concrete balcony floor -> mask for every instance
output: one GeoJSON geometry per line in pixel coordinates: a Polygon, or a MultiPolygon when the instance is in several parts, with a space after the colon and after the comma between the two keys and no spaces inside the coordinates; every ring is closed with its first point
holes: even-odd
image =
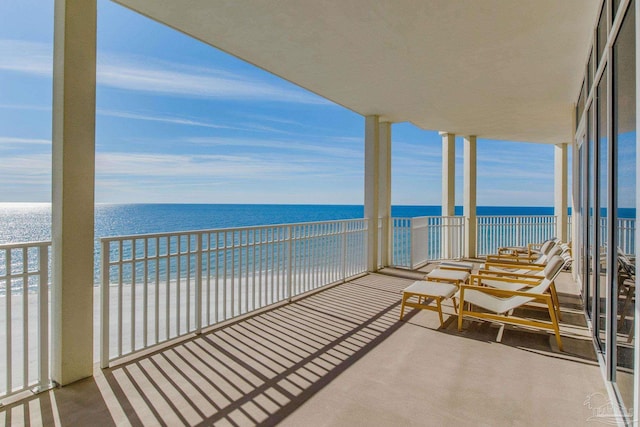
{"type": "MultiPolygon", "coordinates": [[[[596,393],[607,396],[575,286],[569,274],[563,273],[557,284],[563,306],[562,336],[566,352],[558,352],[552,334],[508,326],[502,330],[498,324],[465,320],[465,331],[458,333],[454,315],[440,328],[436,312],[411,310],[402,322],[398,321],[401,290],[424,273],[406,273],[388,269],[378,274],[370,274],[206,333],[104,371],[97,368],[94,377],[66,387],[31,396],[0,408],[0,425],[208,425],[233,426],[278,424],[287,426],[506,425],[532,426],[549,425],[585,425],[594,412],[584,402],[596,393]]],[[[454,312],[451,304],[444,306],[445,318],[454,312]]]]}

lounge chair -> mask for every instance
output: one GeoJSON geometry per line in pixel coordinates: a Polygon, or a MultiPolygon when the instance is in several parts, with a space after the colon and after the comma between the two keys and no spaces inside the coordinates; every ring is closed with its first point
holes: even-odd
{"type": "MultiPolygon", "coordinates": [[[[563,350],[557,315],[552,296],[547,292],[565,264],[565,260],[559,256],[554,256],[547,264],[544,270],[544,278],[537,285],[531,286],[532,284],[525,280],[523,290],[516,290],[500,289],[491,287],[479,286],[472,281],[470,285],[461,285],[457,296],[459,300],[458,328],[461,332],[464,316],[511,324],[528,326],[541,329],[554,331],[559,350],[563,350]],[[546,305],[550,318],[550,322],[529,319],[512,316],[515,309],[536,301],[541,302],[546,305]],[[480,308],[484,310],[479,312],[475,309],[480,308]],[[469,306],[465,309],[465,303],[469,306]]],[[[512,279],[495,277],[495,280],[513,281],[512,279]]]]}
{"type": "MultiPolygon", "coordinates": [[[[620,312],[620,318],[618,322],[618,330],[620,330],[624,325],[628,308],[632,307],[631,303],[635,297],[635,273],[636,275],[635,263],[623,252],[621,248],[617,248],[618,270],[618,290],[619,294],[618,299],[619,301],[624,293],[624,302],[622,305],[620,312]]],[[[632,322],[627,337],[627,342],[631,343],[633,339],[634,326],[634,322],[632,322]]]]}
{"type": "Polygon", "coordinates": [[[520,256],[497,254],[487,255],[485,259],[489,262],[498,262],[524,264],[545,264],[548,259],[560,250],[569,248],[569,246],[558,241],[550,241],[545,244],[544,250],[537,254],[531,256],[525,255],[520,256]]]}
{"type": "MultiPolygon", "coordinates": [[[[470,276],[470,283],[474,283],[479,286],[487,286],[499,289],[518,291],[539,284],[545,277],[545,271],[546,265],[542,266],[538,265],[527,265],[527,268],[516,270],[492,269],[480,269],[477,274],[470,276]]],[[[554,281],[549,285],[549,289],[558,318],[561,320],[560,304],[554,281]]],[[[560,255],[566,265],[570,260],[565,256],[560,255]]]]}
{"type": "Polygon", "coordinates": [[[488,258],[484,265],[480,267],[480,272],[487,270],[499,272],[502,271],[523,274],[531,274],[540,269],[543,269],[547,264],[549,259],[556,255],[560,256],[566,261],[567,266],[571,261],[571,250],[568,244],[561,243],[554,246],[545,254],[541,254],[539,258],[532,262],[526,261],[520,261],[488,258]]]}
{"type": "Polygon", "coordinates": [[[499,247],[497,254],[492,254],[487,256],[487,259],[495,259],[510,260],[520,262],[527,262],[525,261],[533,262],[542,256],[547,254],[560,242],[556,237],[539,244],[530,244],[526,246],[512,247],[499,247]]]}

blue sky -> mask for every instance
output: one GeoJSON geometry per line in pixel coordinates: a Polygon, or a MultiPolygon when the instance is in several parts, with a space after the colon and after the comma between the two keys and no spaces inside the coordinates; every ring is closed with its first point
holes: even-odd
{"type": "MultiPolygon", "coordinates": [[[[195,203],[316,203],[359,204],[363,203],[364,133],[363,117],[204,44],[106,0],[99,0],[96,138],[96,201],[109,203],[154,202],[195,203]]],[[[51,190],[51,68],[54,0],[2,0],[0,8],[0,202],[49,202],[51,190]]],[[[514,143],[478,139],[478,205],[553,206],[553,146],[540,144],[514,143]]],[[[439,205],[441,200],[441,140],[436,131],[425,131],[406,123],[393,124],[392,204],[439,205]]],[[[458,137],[456,167],[457,205],[462,203],[462,140],[458,137]]]]}

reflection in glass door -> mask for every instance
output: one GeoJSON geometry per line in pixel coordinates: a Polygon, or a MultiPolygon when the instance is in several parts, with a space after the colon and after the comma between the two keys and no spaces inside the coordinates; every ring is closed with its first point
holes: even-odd
{"type": "Polygon", "coordinates": [[[598,320],[597,316],[593,316],[594,310],[595,283],[594,270],[594,252],[597,248],[595,228],[595,205],[594,201],[595,197],[594,183],[595,179],[595,140],[592,129],[592,114],[593,110],[590,105],[587,112],[586,145],[584,164],[584,181],[585,185],[584,198],[585,207],[584,211],[584,229],[586,240],[584,247],[584,274],[586,311],[588,316],[592,321],[594,330],[598,331],[598,320]]]}
{"type": "Polygon", "coordinates": [[[611,187],[614,194],[612,212],[615,217],[613,239],[611,243],[611,255],[615,257],[616,263],[614,290],[615,306],[618,312],[611,318],[614,334],[610,339],[615,340],[615,367],[614,378],[617,390],[625,407],[630,411],[634,406],[633,397],[635,365],[634,356],[637,344],[634,338],[634,330],[636,298],[636,257],[637,251],[634,237],[637,218],[636,207],[637,176],[636,151],[636,54],[635,3],[631,2],[627,9],[622,25],[613,46],[612,64],[613,68],[612,101],[613,112],[612,116],[613,174],[615,181],[611,187]]]}
{"type": "Polygon", "coordinates": [[[595,310],[598,314],[597,327],[598,342],[602,352],[606,353],[607,297],[611,294],[609,277],[607,269],[608,252],[608,230],[607,226],[608,202],[608,153],[607,124],[608,120],[607,113],[607,70],[606,66],[597,87],[596,111],[597,115],[596,122],[596,133],[595,170],[595,177],[594,194],[595,198],[594,227],[595,238],[593,251],[594,263],[593,270],[594,288],[596,297],[594,301],[596,305],[595,310]]]}
{"type": "Polygon", "coordinates": [[[585,141],[586,137],[583,133],[579,139],[578,137],[579,145],[577,159],[577,176],[580,178],[576,180],[578,185],[576,206],[574,218],[576,223],[573,225],[579,232],[575,233],[577,240],[575,247],[579,249],[575,261],[578,280],[582,288],[582,295],[585,302],[589,299],[588,290],[585,279],[584,273],[585,257],[585,239],[584,239],[586,227],[585,226],[584,215],[585,211],[584,206],[585,177],[584,173],[585,153],[585,141]]]}

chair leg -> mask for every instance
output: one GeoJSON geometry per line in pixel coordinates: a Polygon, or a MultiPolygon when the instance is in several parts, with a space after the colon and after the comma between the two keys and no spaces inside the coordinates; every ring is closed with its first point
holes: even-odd
{"type": "Polygon", "coordinates": [[[547,300],[548,308],[549,312],[555,335],[559,351],[563,351],[563,347],[560,335],[558,320],[557,320],[555,308],[552,301],[551,297],[547,300]]]}
{"type": "Polygon", "coordinates": [[[405,308],[405,304],[408,298],[406,294],[403,293],[401,308],[400,319],[400,321],[402,321],[404,313],[405,308]]]}
{"type": "Polygon", "coordinates": [[[627,302],[629,299],[629,295],[630,289],[625,286],[624,287],[624,283],[619,283],[619,292],[618,301],[620,301],[622,295],[623,296],[625,289],[627,289],[624,303],[622,305],[620,312],[620,318],[618,322],[618,329],[621,329],[623,327],[626,316],[626,312],[627,302]]]}
{"type": "Polygon", "coordinates": [[[557,314],[558,319],[562,321],[562,315],[561,315],[559,299],[557,293],[555,286],[555,282],[550,285],[550,291],[552,299],[553,304],[557,314]]]}
{"type": "Polygon", "coordinates": [[[441,302],[441,298],[437,297],[436,300],[439,318],[441,327],[444,327],[444,324],[442,311],[441,302]]]}
{"type": "Polygon", "coordinates": [[[633,298],[631,286],[630,288],[630,285],[627,289],[626,295],[625,296],[625,300],[622,306],[621,315],[621,317],[619,323],[619,329],[624,323],[624,321],[626,317],[626,314],[627,308],[632,301],[632,296],[633,298]]]}
{"type": "Polygon", "coordinates": [[[461,289],[460,296],[460,300],[458,314],[458,332],[462,331],[463,318],[464,308],[464,289],[461,289]]]}

